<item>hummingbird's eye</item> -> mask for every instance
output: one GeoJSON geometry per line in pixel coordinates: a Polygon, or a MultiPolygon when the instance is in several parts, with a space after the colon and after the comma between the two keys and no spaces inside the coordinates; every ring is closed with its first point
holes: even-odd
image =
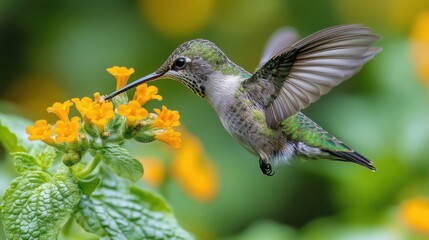
{"type": "Polygon", "coordinates": [[[182,69],[186,66],[187,60],[186,62],[186,58],[182,57],[180,57],[176,59],[173,64],[172,67],[173,70],[178,70],[182,69]]]}

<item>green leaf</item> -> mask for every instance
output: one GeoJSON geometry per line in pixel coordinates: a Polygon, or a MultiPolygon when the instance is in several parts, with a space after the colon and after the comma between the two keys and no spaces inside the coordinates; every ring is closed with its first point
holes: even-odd
{"type": "Polygon", "coordinates": [[[15,168],[18,173],[23,174],[27,172],[36,171],[40,171],[44,170],[40,167],[38,160],[33,156],[25,152],[17,152],[13,153],[14,158],[15,168]]]}
{"type": "MultiPolygon", "coordinates": [[[[0,239],[6,239],[6,237],[3,227],[2,221],[0,221],[0,239]]],[[[0,216],[1,218],[1,213],[0,216]]]]}
{"type": "Polygon", "coordinates": [[[11,154],[14,156],[15,167],[18,173],[23,174],[26,172],[33,171],[46,171],[51,165],[56,155],[54,148],[47,146],[41,154],[37,155],[37,157],[25,152],[16,152],[11,154]]]}
{"type": "Polygon", "coordinates": [[[139,161],[134,158],[127,150],[119,146],[120,145],[110,143],[105,146],[100,150],[104,164],[113,172],[120,177],[129,180],[133,182],[137,182],[142,177],[143,173],[143,167],[139,161]]]}
{"type": "Polygon", "coordinates": [[[4,199],[1,217],[3,222],[5,231],[8,239],[56,239],[61,228],[67,221],[70,217],[80,197],[80,191],[76,182],[69,173],[67,168],[62,168],[53,176],[43,171],[37,171],[29,172],[24,175],[13,180],[4,195],[4,199]]]}
{"type": "Polygon", "coordinates": [[[130,186],[129,189],[130,193],[137,196],[141,199],[145,199],[144,200],[150,207],[150,209],[154,211],[171,212],[171,209],[164,200],[161,199],[151,192],[147,191],[144,191],[139,188],[135,186],[130,186]]]}
{"type": "Polygon", "coordinates": [[[55,149],[53,147],[48,146],[46,146],[42,153],[37,155],[37,159],[40,165],[40,167],[44,170],[48,170],[51,165],[57,154],[55,149]]]}
{"type": "Polygon", "coordinates": [[[139,131],[135,136],[135,140],[140,142],[147,143],[151,142],[155,140],[155,133],[154,135],[153,131],[149,131],[142,129],[144,130],[139,131]]]}
{"type": "Polygon", "coordinates": [[[89,232],[97,234],[102,240],[113,239],[193,239],[192,236],[180,227],[174,217],[164,200],[150,193],[137,188],[116,179],[103,178],[102,184],[91,196],[83,195],[77,207],[76,217],[79,224],[89,232]]]}
{"type": "Polygon", "coordinates": [[[16,116],[0,113],[0,141],[5,147],[9,152],[21,152],[19,151],[31,152],[39,150],[44,148],[46,146],[42,142],[38,141],[29,141],[28,136],[25,130],[27,126],[31,125],[32,123],[26,120],[16,116]]]}
{"type": "MultiPolygon", "coordinates": [[[[239,235],[225,239],[226,240],[254,240],[267,239],[273,240],[296,239],[301,239],[298,234],[297,230],[289,226],[269,220],[261,220],[251,225],[241,232],[239,235]]],[[[320,239],[316,237],[315,239],[320,239]]]]}
{"type": "Polygon", "coordinates": [[[91,195],[100,184],[101,180],[100,178],[96,178],[90,181],[81,181],[78,183],[83,193],[83,194],[90,195],[91,195]]]}

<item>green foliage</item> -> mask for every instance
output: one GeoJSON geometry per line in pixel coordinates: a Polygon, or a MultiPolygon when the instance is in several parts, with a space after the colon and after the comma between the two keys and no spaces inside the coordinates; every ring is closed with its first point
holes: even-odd
{"type": "MultiPolygon", "coordinates": [[[[96,234],[102,239],[193,239],[190,235],[179,226],[172,213],[165,201],[149,192],[138,188],[124,178],[136,183],[142,176],[143,166],[127,150],[114,143],[108,143],[97,149],[94,159],[87,164],[81,163],[72,167],[54,165],[53,162],[57,154],[54,148],[26,140],[26,136],[22,134],[22,129],[27,122],[17,117],[0,114],[0,140],[13,155],[16,170],[20,175],[12,181],[5,191],[0,208],[1,224],[8,239],[57,239],[60,231],[67,222],[76,220],[86,231],[96,234]],[[121,178],[119,178],[107,171],[97,171],[105,166],[121,178]],[[99,166],[101,159],[104,164],[99,166]]],[[[72,235],[73,231],[65,231],[72,235]]]]}
{"type": "Polygon", "coordinates": [[[71,216],[80,197],[80,191],[74,179],[66,168],[61,168],[54,176],[42,171],[35,171],[27,172],[23,175],[13,180],[4,195],[4,199],[2,213],[2,218],[7,237],[10,239],[55,239],[61,228],[71,216]]]}
{"type": "Polygon", "coordinates": [[[18,152],[20,151],[31,152],[35,150],[43,149],[43,144],[39,142],[31,142],[27,139],[28,135],[25,132],[26,127],[32,123],[16,116],[4,114],[0,113],[0,141],[5,147],[8,152],[18,152]]]}
{"type": "MultiPolygon", "coordinates": [[[[258,228],[260,219],[276,220],[279,224],[294,227],[299,236],[285,239],[428,239],[428,236],[406,227],[398,211],[403,200],[416,196],[429,197],[429,166],[428,155],[429,133],[429,77],[422,78],[421,73],[428,72],[420,63],[429,56],[423,47],[427,40],[413,38],[418,32],[423,37],[429,28],[424,23],[417,32],[414,25],[429,12],[429,0],[393,1],[343,1],[339,0],[317,1],[255,1],[206,1],[190,0],[193,4],[172,4],[168,1],[95,1],[83,5],[77,1],[4,1],[0,1],[1,22],[0,27],[2,83],[1,113],[26,111],[27,116],[46,117],[46,107],[39,105],[64,96],[87,96],[94,88],[102,94],[110,93],[115,84],[102,69],[117,63],[140,68],[130,77],[129,82],[157,69],[178,45],[187,39],[204,38],[216,43],[230,59],[251,73],[255,70],[267,39],[281,26],[292,27],[299,35],[299,39],[327,27],[341,24],[362,23],[383,38],[374,45],[384,49],[357,74],[305,109],[303,113],[340,140],[373,161],[378,171],[374,173],[353,164],[328,161],[307,161],[295,160],[275,168],[275,177],[265,177],[260,172],[255,157],[239,146],[225,131],[216,114],[206,101],[196,96],[175,81],[165,80],[153,82],[164,98],[162,103],[180,110],[182,122],[189,132],[197,135],[219,172],[219,195],[210,203],[201,203],[186,194],[171,173],[170,162],[175,156],[161,144],[144,144],[127,140],[124,146],[135,156],[160,158],[167,165],[166,178],[160,186],[161,194],[167,198],[180,222],[202,239],[220,239],[241,233],[244,240],[258,228]],[[382,228],[393,234],[388,236],[375,234],[370,238],[366,235],[375,229],[382,228]],[[182,31],[188,24],[177,24],[177,19],[199,25],[194,30],[182,31]],[[320,225],[319,219],[336,219],[320,225]],[[420,234],[420,238],[409,236],[413,233],[420,234]],[[201,3],[206,6],[205,10],[200,8],[201,3]]],[[[0,197],[14,176],[13,163],[0,150],[0,197]]],[[[69,240],[98,239],[74,235],[76,228],[85,231],[75,222],[69,240]]],[[[268,227],[260,239],[270,239],[278,233],[268,227]]],[[[160,108],[160,102],[149,102],[145,109],[160,108]]],[[[84,125],[94,127],[95,137],[100,135],[94,125],[84,125]]],[[[0,239],[6,239],[4,235],[0,228],[0,239]]],[[[150,171],[149,166],[144,165],[146,174],[150,171]]],[[[130,90],[127,94],[131,97],[134,90],[130,90]]]]}
{"type": "Polygon", "coordinates": [[[290,227],[277,223],[269,221],[261,221],[251,226],[238,236],[230,237],[225,240],[251,240],[268,239],[267,237],[268,235],[270,240],[276,240],[295,239],[299,239],[296,230],[290,227]]]}
{"type": "Polygon", "coordinates": [[[88,181],[81,181],[79,182],[79,186],[83,192],[83,193],[87,195],[91,195],[100,184],[101,182],[101,178],[96,178],[88,181]]]}
{"type": "Polygon", "coordinates": [[[119,146],[120,145],[110,143],[105,146],[101,149],[100,153],[102,157],[103,161],[110,170],[120,177],[129,180],[133,182],[137,182],[142,177],[143,173],[143,168],[140,162],[134,158],[127,150],[119,146]]]}
{"type": "Polygon", "coordinates": [[[29,154],[25,152],[17,152],[12,154],[14,155],[15,168],[17,172],[23,174],[26,172],[36,171],[40,171],[42,170],[38,163],[36,158],[32,155],[29,154]]]}
{"type": "Polygon", "coordinates": [[[25,152],[16,152],[11,154],[14,156],[15,167],[17,171],[17,172],[22,174],[26,172],[39,170],[42,171],[46,171],[51,165],[56,155],[55,150],[51,147],[46,147],[41,154],[37,155],[37,157],[25,152]]]}
{"type": "Polygon", "coordinates": [[[173,217],[170,209],[161,198],[133,186],[126,182],[110,177],[105,177],[102,183],[93,194],[82,196],[77,209],[77,221],[89,232],[94,233],[104,239],[191,239],[190,235],[181,229],[173,217]]]}

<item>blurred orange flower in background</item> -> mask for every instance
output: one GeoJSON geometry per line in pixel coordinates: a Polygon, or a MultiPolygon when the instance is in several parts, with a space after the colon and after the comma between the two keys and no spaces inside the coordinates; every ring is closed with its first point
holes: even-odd
{"type": "Polygon", "coordinates": [[[183,0],[179,2],[172,2],[169,0],[140,0],[140,4],[143,15],[159,30],[167,34],[174,36],[182,36],[194,33],[202,28],[207,24],[208,24],[213,14],[214,10],[215,1],[211,0],[183,0]]]}
{"type": "Polygon", "coordinates": [[[403,222],[413,229],[426,234],[429,234],[429,198],[417,197],[415,198],[409,199],[403,202],[400,208],[400,216],[403,222]]]}
{"type": "MultiPolygon", "coordinates": [[[[205,152],[203,147],[198,138],[182,129],[181,130],[182,134],[184,132],[182,147],[173,152],[173,161],[168,163],[170,165],[168,174],[171,175],[187,195],[200,202],[207,202],[213,200],[218,193],[218,186],[219,182],[217,169],[205,152]]],[[[139,159],[142,163],[144,167],[144,174],[142,180],[152,187],[158,187],[162,185],[167,178],[165,173],[166,165],[163,161],[155,157],[140,157],[139,159]]]]}
{"type": "Polygon", "coordinates": [[[165,174],[166,176],[164,163],[159,159],[152,157],[141,157],[137,159],[143,164],[144,168],[144,174],[142,178],[142,180],[152,187],[159,187],[165,179],[165,174]]]}
{"type": "Polygon", "coordinates": [[[415,22],[412,28],[410,39],[411,55],[414,62],[415,66],[418,76],[421,80],[427,84],[429,84],[429,11],[424,11],[419,14],[416,18],[415,22]]]}
{"type": "Polygon", "coordinates": [[[212,200],[218,194],[218,175],[216,167],[205,153],[201,143],[196,137],[186,132],[183,137],[182,147],[177,152],[171,166],[172,175],[183,189],[186,192],[197,200],[203,202],[212,200]]]}

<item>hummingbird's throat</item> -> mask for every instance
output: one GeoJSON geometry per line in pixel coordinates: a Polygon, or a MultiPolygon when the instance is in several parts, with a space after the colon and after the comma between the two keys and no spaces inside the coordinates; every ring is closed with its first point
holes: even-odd
{"type": "Polygon", "coordinates": [[[205,98],[206,94],[205,93],[206,90],[202,83],[202,80],[186,75],[181,75],[180,77],[174,76],[172,76],[172,79],[174,79],[182,83],[194,93],[199,96],[203,98],[205,98]]]}

